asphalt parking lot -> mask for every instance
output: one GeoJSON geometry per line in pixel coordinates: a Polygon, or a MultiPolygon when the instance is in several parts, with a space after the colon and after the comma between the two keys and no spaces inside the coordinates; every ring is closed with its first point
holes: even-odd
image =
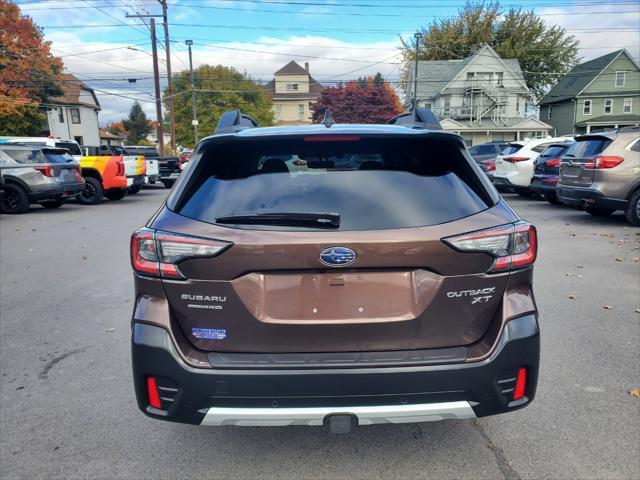
{"type": "Polygon", "coordinates": [[[640,229],[627,226],[621,213],[608,218],[596,218],[579,211],[510,195],[505,196],[522,217],[537,225],[541,242],[534,283],[540,311],[542,354],[538,396],[531,406],[515,413],[476,420],[362,427],[347,435],[331,435],[322,427],[255,428],[207,428],[151,421],[136,409],[130,371],[129,326],[133,297],[128,247],[130,232],[147,222],[168,192],[159,188],[90,208],[71,204],[51,212],[36,206],[22,216],[0,216],[0,474],[1,478],[363,478],[506,478],[628,479],[640,476],[640,399],[629,395],[629,390],[640,385],[640,229]]]}

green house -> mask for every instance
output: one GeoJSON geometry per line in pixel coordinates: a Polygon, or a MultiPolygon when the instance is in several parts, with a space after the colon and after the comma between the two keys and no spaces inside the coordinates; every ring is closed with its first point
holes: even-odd
{"type": "Polygon", "coordinates": [[[586,133],[620,127],[640,124],[640,67],[627,51],[622,49],[578,65],[559,81],[540,102],[540,120],[555,127],[554,135],[566,135],[586,133]]]}

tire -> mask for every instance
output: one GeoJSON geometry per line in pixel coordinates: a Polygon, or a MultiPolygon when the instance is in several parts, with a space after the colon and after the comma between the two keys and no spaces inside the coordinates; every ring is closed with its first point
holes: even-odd
{"type": "Polygon", "coordinates": [[[585,206],[583,210],[594,216],[603,217],[605,217],[610,215],[616,210],[595,207],[585,206]]]}
{"type": "Polygon", "coordinates": [[[40,202],[40,203],[44,208],[49,209],[54,209],[58,208],[64,204],[65,203],[65,199],[56,199],[54,200],[49,200],[40,202]]]}
{"type": "Polygon", "coordinates": [[[94,205],[99,204],[103,201],[104,191],[103,187],[100,181],[93,177],[85,177],[85,190],[82,191],[81,194],[76,197],[79,203],[85,205],[94,205]]]}
{"type": "Polygon", "coordinates": [[[0,213],[9,214],[21,214],[28,211],[30,203],[26,191],[18,185],[8,183],[4,185],[4,195],[0,203],[0,213]]]}
{"type": "Polygon", "coordinates": [[[564,203],[555,196],[551,195],[545,195],[544,198],[547,202],[553,205],[561,205],[564,203]]]}
{"type": "Polygon", "coordinates": [[[136,185],[129,187],[128,194],[133,195],[137,194],[141,190],[141,186],[139,185],[136,185]]]}
{"type": "Polygon", "coordinates": [[[117,201],[120,200],[126,196],[127,194],[127,190],[125,189],[113,189],[106,192],[105,191],[105,195],[109,200],[113,201],[117,201]]]}
{"type": "Polygon", "coordinates": [[[162,184],[168,189],[172,188],[175,182],[175,180],[162,180],[162,184]]]}
{"type": "Polygon", "coordinates": [[[636,226],[640,226],[640,188],[630,195],[629,203],[625,213],[627,221],[632,225],[636,226]]]}

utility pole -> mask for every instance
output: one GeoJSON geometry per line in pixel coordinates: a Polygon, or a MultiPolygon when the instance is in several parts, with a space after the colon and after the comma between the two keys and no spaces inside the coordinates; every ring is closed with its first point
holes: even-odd
{"type": "Polygon", "coordinates": [[[194,148],[198,141],[198,122],[196,112],[196,104],[195,89],[193,68],[192,59],[192,50],[193,40],[186,40],[185,43],[188,47],[189,53],[190,81],[191,82],[192,98],[192,112],[193,116],[192,119],[192,123],[194,130],[194,148]]]}
{"type": "Polygon", "coordinates": [[[176,148],[175,131],[175,115],[173,94],[172,77],[170,54],[170,44],[168,27],[167,4],[167,0],[159,0],[162,6],[162,11],[164,30],[166,59],[168,82],[168,99],[170,122],[170,127],[171,149],[174,153],[176,148]]]}
{"type": "Polygon", "coordinates": [[[419,42],[422,36],[423,35],[419,32],[414,33],[415,43],[415,59],[414,78],[413,101],[413,109],[415,113],[417,106],[417,89],[418,81],[417,83],[418,71],[418,54],[419,42]]]}
{"type": "Polygon", "coordinates": [[[150,18],[150,24],[153,64],[154,76],[155,92],[156,114],[157,127],[156,132],[160,156],[164,156],[163,120],[162,115],[162,109],[160,87],[158,62],[157,47],[157,42],[155,24],[155,17],[162,17],[162,15],[131,15],[127,14],[125,18],[150,18]]]}

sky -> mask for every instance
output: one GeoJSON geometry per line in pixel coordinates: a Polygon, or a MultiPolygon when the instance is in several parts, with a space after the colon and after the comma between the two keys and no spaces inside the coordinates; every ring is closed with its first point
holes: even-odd
{"type": "MultiPolygon", "coordinates": [[[[465,0],[168,0],[172,72],[188,69],[189,63],[185,39],[193,40],[193,68],[203,64],[220,64],[233,67],[259,81],[269,81],[275,71],[291,60],[309,62],[311,75],[321,83],[355,78],[380,72],[392,83],[400,80],[400,38],[410,40],[415,31],[439,18],[455,15],[465,0]]],[[[158,0],[16,0],[24,14],[28,14],[43,29],[46,40],[52,41],[53,53],[62,58],[67,72],[75,75],[95,89],[102,108],[99,117],[101,125],[123,119],[136,98],[149,116],[155,118],[150,35],[147,18],[127,18],[128,14],[162,14],[158,0]]],[[[579,57],[586,60],[625,47],[636,59],[640,59],[640,2],[636,0],[533,0],[517,3],[513,0],[506,0],[501,5],[534,9],[547,24],[559,24],[580,41],[579,57]]],[[[161,58],[165,59],[164,40],[161,19],[157,19],[161,58]]],[[[161,83],[166,84],[166,60],[160,63],[161,83]]]]}

